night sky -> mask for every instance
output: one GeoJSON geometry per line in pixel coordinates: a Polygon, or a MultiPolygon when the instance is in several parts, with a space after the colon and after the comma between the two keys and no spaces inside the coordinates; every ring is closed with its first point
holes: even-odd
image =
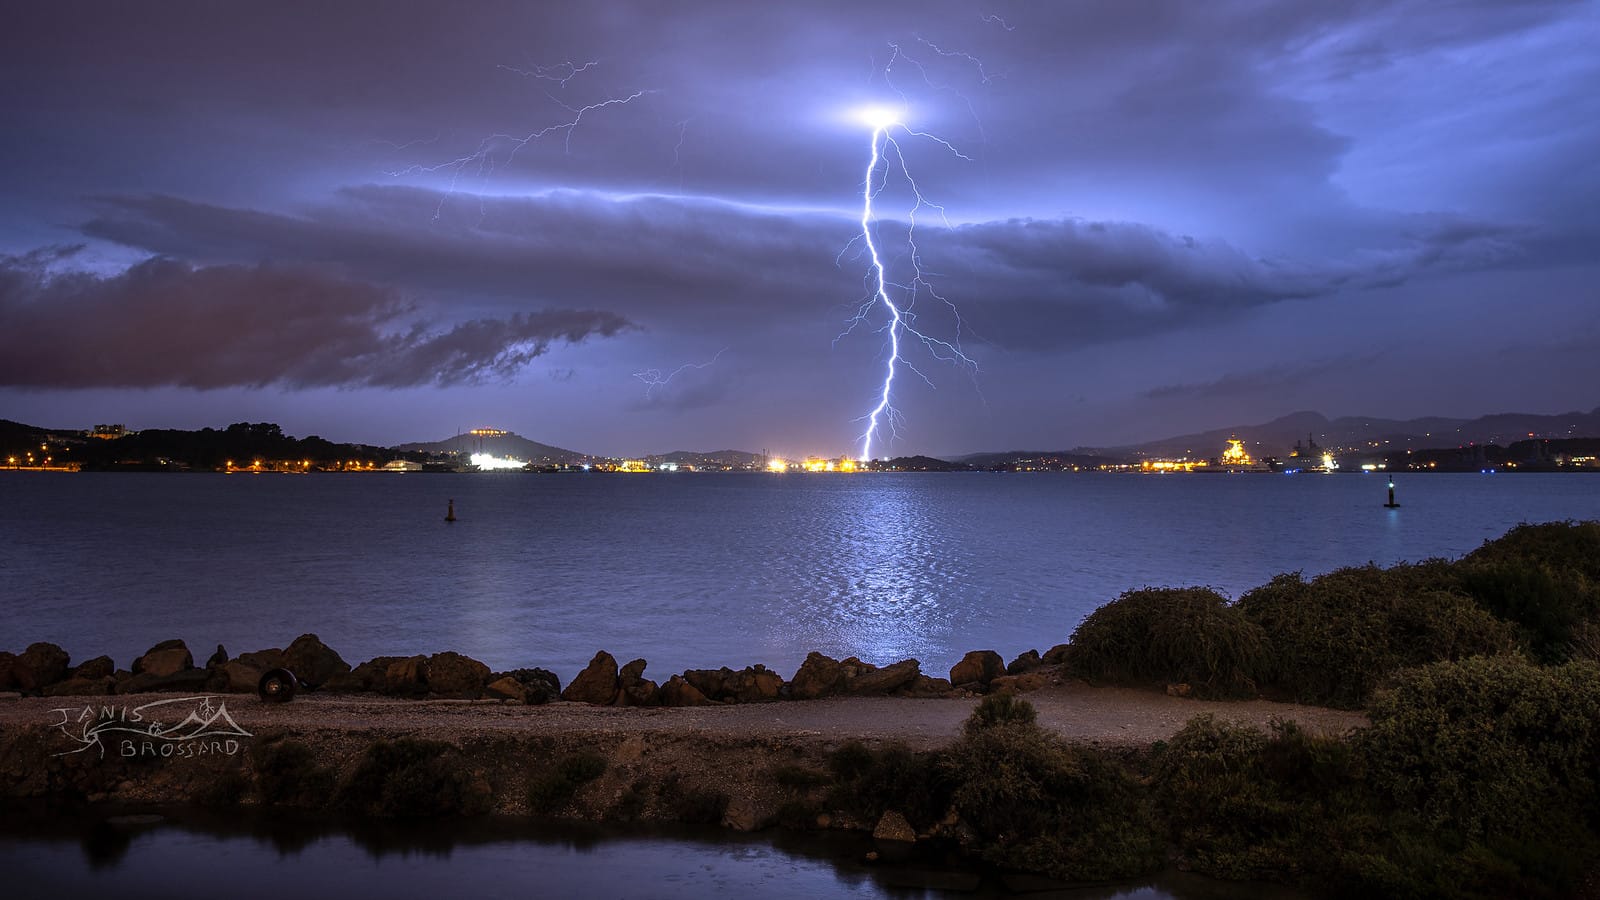
{"type": "MultiPolygon", "coordinates": [[[[1600,5],[1592,3],[754,3],[8,2],[0,43],[0,417],[55,427],[185,427],[274,420],[291,433],[388,444],[492,425],[579,451],[616,454],[731,447],[794,454],[852,454],[885,366],[884,309],[840,337],[870,292],[859,221],[872,129],[850,115],[864,104],[893,104],[920,138],[898,131],[907,169],[929,202],[917,212],[918,328],[964,349],[977,370],[939,361],[913,340],[894,392],[904,420],[893,454],[1104,445],[1271,418],[1297,410],[1400,417],[1592,409],[1600,382],[1600,5]],[[670,383],[652,386],[635,373],[684,367],[670,383]]],[[[897,167],[881,185],[875,229],[893,282],[910,283],[909,187],[897,167]]]]}

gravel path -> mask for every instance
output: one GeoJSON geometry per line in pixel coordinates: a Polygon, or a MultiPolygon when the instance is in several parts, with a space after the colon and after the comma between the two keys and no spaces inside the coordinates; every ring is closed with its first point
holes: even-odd
{"type": "MultiPolygon", "coordinates": [[[[250,695],[223,695],[231,714],[242,727],[254,733],[277,728],[301,732],[334,731],[421,734],[457,741],[473,736],[522,732],[531,734],[642,733],[749,738],[790,738],[896,740],[921,749],[941,745],[955,738],[977,699],[833,698],[828,700],[689,708],[614,708],[562,702],[540,706],[507,705],[496,702],[411,701],[372,697],[304,695],[287,705],[265,705],[250,695]]],[[[1265,728],[1272,719],[1292,719],[1316,733],[1338,734],[1367,724],[1362,713],[1257,700],[1222,702],[1173,697],[1158,692],[1070,683],[1029,692],[1023,696],[1037,708],[1039,723],[1071,740],[1110,746],[1140,746],[1169,738],[1194,716],[1209,712],[1223,719],[1265,728]]],[[[56,709],[106,705],[131,706],[172,698],[171,693],[127,696],[0,699],[0,729],[53,724],[60,719],[56,709]]]]}

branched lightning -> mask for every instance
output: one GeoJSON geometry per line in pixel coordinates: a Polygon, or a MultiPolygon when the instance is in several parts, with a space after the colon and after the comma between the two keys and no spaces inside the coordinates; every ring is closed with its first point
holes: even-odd
{"type": "Polygon", "coordinates": [[[1005,19],[998,15],[989,14],[991,15],[980,15],[980,21],[989,24],[997,25],[1007,32],[1014,32],[1016,26],[1008,23],[1005,19]]]}
{"type": "MultiPolygon", "coordinates": [[[[433,217],[439,219],[446,198],[454,194],[464,172],[472,169],[477,177],[488,177],[498,168],[508,165],[523,148],[553,134],[562,133],[564,151],[570,154],[573,134],[589,114],[611,107],[626,105],[656,91],[642,88],[624,96],[616,96],[579,106],[564,101],[548,90],[542,90],[545,96],[569,114],[566,119],[524,134],[496,133],[483,138],[472,152],[435,164],[414,164],[388,173],[392,178],[446,172],[450,172],[450,182],[433,217]]],[[[555,83],[559,89],[564,89],[572,79],[599,64],[599,60],[592,60],[579,64],[569,62],[524,69],[501,65],[498,69],[531,78],[555,83]]]]}
{"type": "MultiPolygon", "coordinates": [[[[868,159],[863,182],[860,233],[853,237],[839,258],[859,241],[870,260],[867,281],[869,292],[835,343],[865,321],[880,302],[888,313],[888,322],[881,330],[887,333],[888,352],[882,384],[876,393],[876,403],[864,419],[867,425],[861,436],[860,459],[869,460],[881,426],[887,428],[889,440],[895,438],[904,419],[893,403],[894,380],[902,366],[932,386],[932,381],[903,354],[909,340],[919,343],[938,361],[956,364],[975,376],[978,364],[962,350],[961,337],[967,327],[954,303],[934,289],[917,240],[918,215],[928,208],[935,212],[946,229],[951,226],[944,207],[928,198],[912,173],[899,141],[912,137],[934,143],[957,158],[970,161],[970,157],[945,138],[907,125],[903,117],[910,100],[891,77],[896,63],[904,60],[931,89],[952,92],[967,105],[982,136],[982,126],[969,98],[950,87],[935,83],[924,64],[891,42],[891,56],[881,71],[885,82],[904,104],[898,110],[876,109],[865,111],[862,118],[872,128],[868,159]],[[873,204],[896,173],[909,189],[913,203],[906,213],[905,255],[912,276],[903,283],[891,279],[874,227],[878,217],[873,204]],[[922,293],[944,304],[954,318],[955,332],[950,340],[934,337],[916,326],[915,302],[922,293]]],[[[980,59],[962,51],[949,50],[916,35],[918,43],[942,57],[971,63],[984,85],[996,78],[980,59]]],[[[1010,25],[994,16],[995,23],[1010,31],[1010,25]]]]}
{"type": "Polygon", "coordinates": [[[634,377],[644,382],[647,386],[645,396],[647,400],[652,399],[655,390],[668,384],[677,376],[686,370],[693,369],[701,370],[709,367],[716,363],[730,348],[724,347],[709,361],[702,363],[687,363],[678,367],[670,372],[664,374],[661,369],[653,368],[634,373],[634,377]]]}

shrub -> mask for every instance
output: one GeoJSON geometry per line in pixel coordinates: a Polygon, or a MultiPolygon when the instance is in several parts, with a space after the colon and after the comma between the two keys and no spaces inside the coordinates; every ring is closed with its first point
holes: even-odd
{"type": "Polygon", "coordinates": [[[559,811],[573,799],[581,786],[598,778],[606,771],[608,764],[606,757],[591,751],[583,751],[563,758],[547,771],[537,774],[530,780],[527,797],[530,810],[536,814],[553,814],[559,811]]]}
{"type": "Polygon", "coordinates": [[[1394,689],[1380,696],[1371,708],[1372,726],[1359,735],[1360,746],[1369,763],[1375,787],[1398,808],[1417,810],[1426,824],[1471,838],[1525,835],[1533,826],[1556,815],[1591,815],[1600,796],[1596,789],[1596,762],[1600,757],[1600,668],[1584,663],[1547,670],[1510,657],[1436,664],[1405,672],[1394,689]]]}
{"type": "Polygon", "coordinates": [[[319,806],[326,803],[334,784],[334,775],[330,770],[316,765],[314,754],[306,744],[292,740],[280,740],[257,745],[252,751],[253,763],[259,792],[264,803],[270,805],[303,806],[319,806]]]}
{"type": "Polygon", "coordinates": [[[659,792],[663,805],[672,819],[683,824],[719,825],[725,815],[731,799],[729,794],[718,790],[700,787],[684,788],[678,779],[674,778],[660,784],[659,792]]]}
{"type": "Polygon", "coordinates": [[[1132,877],[1160,867],[1165,849],[1150,797],[1128,769],[1099,751],[1069,746],[1032,724],[1003,724],[972,729],[950,749],[942,767],[953,785],[952,801],[962,818],[976,832],[981,855],[997,865],[1039,872],[1065,880],[1103,880],[1132,877]]]}
{"type": "Polygon", "coordinates": [[[1000,725],[1031,725],[1036,721],[1037,711],[1027,700],[1012,695],[1000,694],[992,694],[984,697],[964,724],[964,731],[969,734],[982,729],[1000,725]]]}
{"type": "Polygon", "coordinates": [[[1066,656],[1067,668],[1085,679],[1130,682],[1181,682],[1190,684],[1198,695],[1217,697],[1254,696],[1258,670],[1266,654],[1266,637],[1260,626],[1245,617],[1216,592],[1206,588],[1146,589],[1127,592],[1089,615],[1073,633],[1066,656]]]}
{"type": "Polygon", "coordinates": [[[403,738],[396,741],[378,741],[370,746],[338,794],[338,805],[354,812],[399,817],[415,817],[478,813],[488,811],[491,798],[472,787],[469,777],[454,757],[452,745],[437,741],[403,738]]]}
{"type": "Polygon", "coordinates": [[[828,774],[804,766],[789,764],[775,766],[771,771],[771,776],[776,783],[784,787],[802,790],[830,783],[831,779],[828,774]]]}
{"type": "Polygon", "coordinates": [[[1379,685],[1403,667],[1472,656],[1509,652],[1515,645],[1511,629],[1464,595],[1441,589],[1453,586],[1455,577],[1439,562],[1419,566],[1399,565],[1387,570],[1374,566],[1340,569],[1306,582],[1299,573],[1280,575],[1241,597],[1239,611],[1263,629],[1270,650],[1260,671],[1265,682],[1299,701],[1351,708],[1361,705],[1379,685]]]}
{"type": "Polygon", "coordinates": [[[1459,562],[1461,587],[1494,615],[1515,623],[1535,659],[1557,664],[1573,657],[1574,648],[1581,651],[1586,624],[1600,622],[1600,521],[1521,524],[1496,540],[1489,541],[1459,562]]]}
{"type": "Polygon", "coordinates": [[[951,789],[938,752],[918,753],[901,744],[891,744],[879,750],[871,750],[855,741],[844,745],[830,756],[829,762],[836,778],[828,797],[830,804],[864,820],[875,822],[885,811],[900,811],[913,826],[923,830],[940,819],[949,808],[951,789]]]}

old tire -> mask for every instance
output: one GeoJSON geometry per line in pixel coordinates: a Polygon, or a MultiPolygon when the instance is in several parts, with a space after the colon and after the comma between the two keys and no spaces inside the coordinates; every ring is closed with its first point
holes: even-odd
{"type": "Polygon", "coordinates": [[[275,668],[264,673],[258,682],[257,696],[265,703],[286,703],[293,699],[299,684],[292,672],[284,668],[275,668]]]}

